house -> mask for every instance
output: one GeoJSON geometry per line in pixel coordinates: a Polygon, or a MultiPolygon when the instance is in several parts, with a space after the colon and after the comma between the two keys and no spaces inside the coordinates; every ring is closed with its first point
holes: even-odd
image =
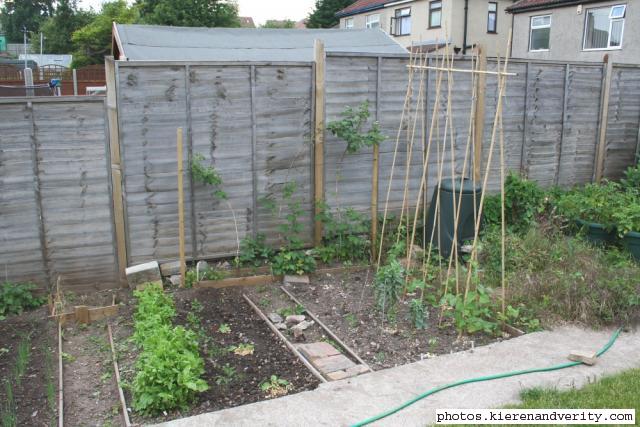
{"type": "Polygon", "coordinates": [[[359,0],[337,13],[340,20],[340,28],[345,29],[378,28],[389,34],[402,46],[415,50],[430,51],[439,49],[447,40],[457,52],[468,53],[475,44],[482,44],[489,56],[506,56],[508,35],[511,24],[511,17],[504,11],[515,0],[497,0],[493,1],[477,0],[417,0],[413,1],[371,0],[359,0]]]}
{"type": "Polygon", "coordinates": [[[515,58],[540,59],[566,61],[603,61],[606,54],[616,63],[640,63],[640,2],[628,0],[611,1],[593,0],[521,0],[507,9],[513,16],[514,35],[511,55],[515,58]]]}
{"type": "Polygon", "coordinates": [[[314,43],[317,38],[323,41],[327,52],[356,52],[368,54],[406,54],[406,51],[387,35],[378,30],[366,29],[359,30],[303,29],[294,31],[289,29],[213,28],[181,27],[142,25],[124,25],[114,23],[112,34],[112,53],[117,60],[140,61],[234,61],[279,62],[289,61],[296,62],[309,62],[314,60],[314,43]]]}
{"type": "Polygon", "coordinates": [[[254,21],[252,17],[241,17],[239,18],[240,22],[240,27],[243,28],[254,28],[256,27],[254,21]]]}

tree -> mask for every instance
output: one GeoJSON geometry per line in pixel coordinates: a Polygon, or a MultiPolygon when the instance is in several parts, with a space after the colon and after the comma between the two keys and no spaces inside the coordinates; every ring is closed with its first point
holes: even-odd
{"type": "Polygon", "coordinates": [[[286,19],[284,20],[268,20],[260,27],[263,28],[268,28],[289,29],[293,29],[295,26],[296,22],[291,20],[286,19]]]}
{"type": "MultiPolygon", "coordinates": [[[[95,15],[92,11],[86,11],[78,9],[77,4],[77,0],[59,0],[53,16],[46,19],[40,26],[39,31],[43,33],[44,39],[44,47],[43,51],[46,53],[60,53],[67,54],[73,52],[72,34],[77,30],[91,22],[95,15]]],[[[40,34],[32,33],[32,47],[35,52],[40,52],[40,34]]]]}
{"type": "Polygon", "coordinates": [[[12,42],[19,43],[23,41],[23,26],[28,31],[36,31],[45,18],[52,15],[54,10],[53,6],[54,0],[15,0],[13,1],[5,1],[0,11],[0,23],[7,38],[7,42],[12,42]]]}
{"type": "Polygon", "coordinates": [[[334,15],[339,11],[355,2],[355,0],[316,0],[315,9],[308,17],[307,28],[331,28],[339,23],[339,19],[334,15]]]}
{"type": "Polygon", "coordinates": [[[93,64],[100,64],[104,62],[104,57],[111,52],[112,23],[116,22],[120,24],[129,24],[137,22],[139,19],[138,9],[135,7],[129,7],[125,0],[116,0],[103,4],[100,13],[96,15],[90,23],[74,32],[72,38],[74,49],[73,67],[76,68],[93,64]]]}
{"type": "Polygon", "coordinates": [[[238,15],[238,7],[236,1],[222,0],[137,0],[136,5],[140,11],[142,22],[149,24],[194,27],[240,27],[240,21],[238,15]]]}

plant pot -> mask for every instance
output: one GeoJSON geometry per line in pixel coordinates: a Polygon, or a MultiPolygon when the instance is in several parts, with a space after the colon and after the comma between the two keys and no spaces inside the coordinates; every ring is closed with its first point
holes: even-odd
{"type": "Polygon", "coordinates": [[[637,262],[640,262],[640,232],[631,231],[625,235],[622,239],[623,244],[637,262]]]}
{"type": "Polygon", "coordinates": [[[586,229],[586,240],[596,245],[603,245],[610,244],[614,243],[617,239],[616,235],[615,230],[607,230],[603,224],[589,222],[578,219],[576,220],[577,226],[581,229],[586,229]]]}

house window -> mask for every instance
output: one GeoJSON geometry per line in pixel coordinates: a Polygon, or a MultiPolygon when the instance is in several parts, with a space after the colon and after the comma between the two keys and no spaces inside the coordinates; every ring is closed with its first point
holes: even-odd
{"type": "Polygon", "coordinates": [[[614,6],[587,10],[586,17],[583,49],[587,50],[594,49],[618,49],[622,47],[622,41],[624,26],[624,21],[626,10],[626,5],[616,5],[614,6]]]}
{"type": "Polygon", "coordinates": [[[497,8],[498,10],[497,2],[489,2],[488,4],[487,33],[497,33],[497,8]]]}
{"type": "Polygon", "coordinates": [[[551,15],[544,15],[542,16],[535,16],[531,17],[530,26],[530,44],[529,51],[545,51],[549,50],[550,40],[551,15]]]}
{"type": "Polygon", "coordinates": [[[354,22],[353,18],[346,18],[344,22],[344,28],[347,29],[352,29],[354,24],[354,22]]]}
{"type": "Polygon", "coordinates": [[[409,35],[411,32],[411,9],[409,6],[408,8],[395,9],[395,16],[391,19],[392,35],[397,36],[409,35]]]}
{"type": "Polygon", "coordinates": [[[429,4],[429,28],[437,28],[441,27],[442,9],[442,1],[431,1],[429,4]]]}
{"type": "Polygon", "coordinates": [[[368,15],[365,20],[366,28],[379,28],[380,26],[380,15],[378,14],[374,14],[372,15],[368,15]]]}

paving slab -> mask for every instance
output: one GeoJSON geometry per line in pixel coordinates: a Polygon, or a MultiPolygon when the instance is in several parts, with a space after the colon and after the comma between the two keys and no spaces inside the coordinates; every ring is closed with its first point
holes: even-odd
{"type": "MultiPolygon", "coordinates": [[[[393,368],[320,385],[317,389],[275,399],[190,417],[161,424],[167,427],[224,426],[346,426],[397,406],[432,388],[459,380],[522,369],[544,367],[567,362],[569,353],[574,350],[591,351],[600,349],[609,339],[613,331],[609,329],[594,331],[571,326],[564,326],[553,330],[534,333],[466,351],[437,357],[393,368]]],[[[423,426],[435,423],[435,410],[439,408],[493,408],[518,402],[521,390],[533,387],[579,388],[605,375],[611,375],[624,370],[640,367],[640,329],[622,333],[611,349],[593,366],[582,365],[557,371],[524,375],[486,382],[469,384],[443,391],[420,401],[400,412],[373,424],[377,426],[423,426]]]]}

